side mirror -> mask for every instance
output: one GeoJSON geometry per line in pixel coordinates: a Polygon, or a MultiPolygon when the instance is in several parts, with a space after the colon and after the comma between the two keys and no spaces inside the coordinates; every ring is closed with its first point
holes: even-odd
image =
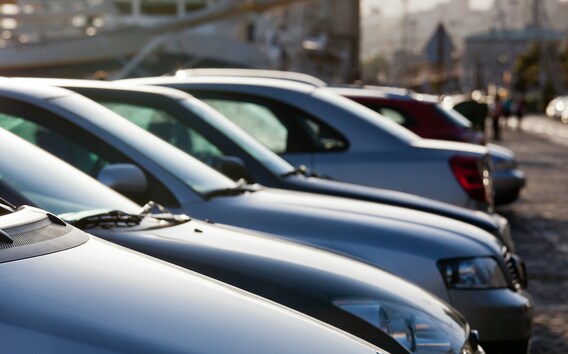
{"type": "Polygon", "coordinates": [[[250,177],[246,170],[243,160],[238,157],[232,156],[220,156],[215,158],[213,161],[212,167],[233,180],[237,181],[243,179],[248,182],[252,182],[250,177]]]}
{"type": "Polygon", "coordinates": [[[141,194],[147,191],[148,183],[145,174],[140,168],[132,164],[111,164],[102,168],[97,177],[100,182],[121,193],[141,194]]]}

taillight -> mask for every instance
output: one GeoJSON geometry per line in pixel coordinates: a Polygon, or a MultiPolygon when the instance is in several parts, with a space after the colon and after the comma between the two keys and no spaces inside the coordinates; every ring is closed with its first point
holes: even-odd
{"type": "Polygon", "coordinates": [[[470,156],[455,156],[450,159],[450,165],[455,176],[462,187],[471,198],[479,202],[486,203],[492,205],[491,186],[489,172],[487,168],[484,168],[483,161],[478,158],[470,156]]]}

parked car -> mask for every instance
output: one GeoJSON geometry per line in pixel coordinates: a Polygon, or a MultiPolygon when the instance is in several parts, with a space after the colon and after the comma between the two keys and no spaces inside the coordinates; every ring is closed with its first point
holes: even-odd
{"type": "Polygon", "coordinates": [[[423,138],[454,141],[485,145],[485,139],[482,133],[473,129],[470,121],[455,112],[442,106],[437,97],[423,99],[421,95],[402,95],[382,92],[378,89],[345,87],[343,88],[333,88],[334,92],[353,100],[392,120],[415,133],[423,138]]]}
{"type": "Polygon", "coordinates": [[[122,85],[112,82],[85,80],[39,79],[29,79],[35,83],[40,82],[70,89],[94,100],[177,147],[222,172],[234,180],[244,179],[249,183],[258,183],[268,187],[339,196],[414,209],[452,218],[477,226],[499,237],[513,253],[514,245],[507,220],[499,215],[477,212],[413,195],[382,189],[344,183],[321,178],[308,173],[305,169],[294,167],[246,133],[232,122],[204,103],[181,91],[162,87],[136,85],[122,85]]]}
{"type": "MultiPolygon", "coordinates": [[[[224,353],[364,353],[373,354],[386,352],[345,333],[299,313],[196,273],[157,260],[91,236],[71,226],[52,214],[39,209],[26,206],[15,209],[2,202],[0,206],[0,254],[2,311],[0,311],[0,336],[4,353],[224,353]]],[[[2,161],[10,159],[3,154],[2,161]]]]}
{"type": "MultiPolygon", "coordinates": [[[[421,95],[414,96],[385,93],[375,89],[353,88],[333,88],[335,92],[367,107],[399,124],[424,138],[446,140],[485,145],[485,140],[482,133],[472,128],[472,123],[456,111],[450,108],[445,107],[436,99],[420,99],[421,95]]],[[[519,196],[522,189],[526,183],[526,176],[518,167],[518,163],[513,152],[509,149],[493,144],[487,144],[488,152],[492,162],[491,171],[493,181],[494,201],[496,205],[502,205],[514,202],[519,196]]]]}
{"type": "Polygon", "coordinates": [[[545,108],[545,113],[549,118],[561,120],[564,122],[568,122],[568,114],[565,112],[568,112],[568,96],[557,96],[552,99],[547,105],[546,110],[545,108]]]}
{"type": "Polygon", "coordinates": [[[0,150],[12,157],[12,161],[0,160],[0,197],[9,198],[19,204],[31,205],[55,212],[62,219],[91,234],[195,271],[269,299],[333,325],[395,354],[435,352],[461,354],[462,349],[476,350],[476,339],[459,313],[423,290],[388,273],[360,262],[325,251],[250,232],[241,231],[192,219],[184,215],[169,214],[138,205],[57,158],[0,128],[0,150]],[[388,325],[372,315],[382,310],[394,325],[388,325]],[[398,330],[403,330],[408,336],[398,336],[398,330]],[[37,175],[36,170],[42,170],[41,179],[37,175]],[[407,326],[401,329],[395,322],[407,326]]]}
{"type": "Polygon", "coordinates": [[[532,299],[522,288],[524,277],[515,256],[495,237],[478,228],[452,219],[407,209],[342,198],[266,188],[261,186],[236,183],[202,163],[109,110],[82,96],[60,88],[24,85],[15,80],[5,80],[4,85],[0,85],[0,125],[23,137],[136,200],[153,200],[176,212],[185,212],[196,218],[270,233],[278,237],[330,250],[361,260],[412,281],[456,307],[474,328],[479,329],[482,346],[496,347],[505,346],[508,352],[525,352],[530,338],[532,318],[532,299]]]}
{"type": "Polygon", "coordinates": [[[160,77],[123,80],[124,83],[161,85],[184,90],[211,105],[251,135],[294,165],[304,165],[320,174],[341,181],[405,192],[473,209],[488,210],[492,204],[491,187],[487,149],[480,146],[423,139],[367,108],[337,94],[328,88],[278,79],[242,77],[213,77],[191,76],[186,78],[172,77],[160,77]]]}

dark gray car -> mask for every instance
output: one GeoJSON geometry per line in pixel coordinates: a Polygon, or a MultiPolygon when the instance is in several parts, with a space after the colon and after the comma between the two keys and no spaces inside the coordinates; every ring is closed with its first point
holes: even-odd
{"type": "Polygon", "coordinates": [[[324,251],[248,231],[191,220],[183,215],[173,215],[149,206],[146,210],[60,160],[0,128],[0,149],[13,158],[18,164],[0,159],[0,197],[8,198],[20,204],[36,205],[54,212],[64,220],[94,235],[179,265],[238,287],[289,307],[328,323],[393,353],[460,353],[461,349],[476,348],[476,339],[459,313],[421,289],[388,273],[362,263],[324,251]],[[41,179],[37,175],[36,170],[42,170],[41,179]],[[386,316],[384,321],[380,319],[379,314],[386,316]]]}
{"type": "MultiPolygon", "coordinates": [[[[354,337],[301,314],[201,275],[146,256],[89,235],[67,224],[54,215],[33,207],[23,207],[16,210],[0,202],[0,296],[3,300],[0,315],[0,337],[3,353],[193,353],[197,354],[238,353],[242,354],[259,353],[338,353],[377,354],[383,351],[354,337]]],[[[3,154],[2,160],[10,160],[10,155],[3,154]]]]}

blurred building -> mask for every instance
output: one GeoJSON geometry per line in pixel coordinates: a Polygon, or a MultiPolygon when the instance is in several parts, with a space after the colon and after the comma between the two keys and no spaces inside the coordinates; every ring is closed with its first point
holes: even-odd
{"type": "Polygon", "coordinates": [[[299,71],[316,76],[326,81],[337,83],[348,83],[358,79],[360,75],[359,55],[360,49],[360,23],[359,0],[313,0],[300,2],[261,13],[254,12],[215,22],[187,31],[167,48],[170,53],[184,53],[193,57],[181,65],[185,67],[230,66],[299,71]],[[199,55],[191,55],[195,48],[201,48],[199,55]]]}
{"type": "Polygon", "coordinates": [[[523,30],[493,31],[468,37],[466,41],[462,65],[462,84],[464,92],[475,90],[487,91],[491,87],[501,87],[510,89],[513,82],[512,72],[517,57],[527,52],[532,44],[536,43],[553,42],[560,43],[568,38],[568,33],[563,31],[556,31],[533,28],[521,29],[523,30]]]}
{"type": "Polygon", "coordinates": [[[568,1],[556,0],[495,0],[489,9],[477,9],[473,0],[447,0],[429,10],[417,12],[407,11],[402,17],[392,18],[381,15],[380,11],[365,14],[363,26],[363,48],[362,55],[364,60],[379,55],[384,56],[390,63],[390,70],[382,84],[404,86],[431,93],[438,93],[441,82],[444,92],[449,93],[454,90],[466,92],[473,88],[486,87],[487,84],[501,85],[509,80],[509,72],[516,57],[526,49],[528,43],[534,40],[534,34],[527,30],[534,20],[534,6],[536,1],[546,16],[542,15],[542,23],[548,31],[545,35],[554,38],[559,34],[568,31],[568,23],[564,20],[568,15],[568,1]],[[453,64],[447,81],[428,61],[427,46],[438,25],[443,24],[455,47],[452,57],[453,64]]]}
{"type": "Polygon", "coordinates": [[[270,55],[270,66],[275,69],[292,70],[312,74],[326,81],[337,83],[350,83],[360,78],[360,5],[358,0],[320,0],[293,5],[287,8],[266,14],[259,24],[259,28],[269,28],[261,31],[265,46],[269,53],[276,48],[277,55],[270,55]]]}
{"type": "Polygon", "coordinates": [[[181,68],[198,67],[243,67],[294,70],[312,74],[333,82],[349,82],[359,77],[359,0],[167,0],[0,0],[0,48],[4,49],[0,61],[0,73],[4,75],[77,76],[97,70],[107,70],[117,77],[162,74],[181,68]]]}

